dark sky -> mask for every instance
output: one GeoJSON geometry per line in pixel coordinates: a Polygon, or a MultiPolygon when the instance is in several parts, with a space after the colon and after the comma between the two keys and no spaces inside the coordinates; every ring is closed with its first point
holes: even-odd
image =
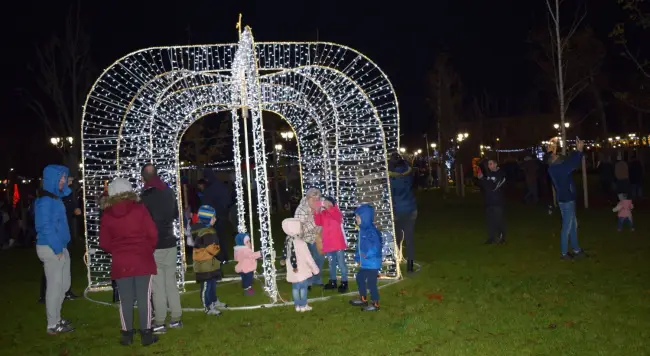
{"type": "MultiPolygon", "coordinates": [[[[474,90],[486,89],[493,97],[508,98],[514,102],[528,91],[531,81],[525,43],[528,31],[543,16],[545,7],[542,0],[454,0],[385,2],[369,1],[184,1],[124,1],[88,1],[82,1],[83,17],[92,39],[93,62],[101,70],[123,55],[144,47],[184,44],[231,43],[237,41],[237,33],[234,26],[239,12],[243,13],[243,23],[252,27],[256,41],[314,41],[318,30],[320,40],[344,44],[363,52],[381,67],[394,84],[400,104],[403,132],[408,137],[426,131],[433,132],[434,124],[425,101],[428,94],[427,71],[431,69],[436,55],[443,51],[449,53],[467,88],[474,90]]],[[[18,1],[2,11],[6,14],[2,22],[5,48],[10,48],[0,58],[4,69],[0,139],[3,155],[0,159],[0,170],[12,163],[27,175],[37,174],[48,161],[58,159],[49,147],[43,125],[21,102],[15,94],[16,88],[33,86],[26,64],[34,61],[34,48],[54,33],[63,31],[67,11],[74,0],[49,1],[18,1]],[[20,158],[18,153],[31,157],[29,161],[20,158]]],[[[511,112],[502,115],[517,114],[516,104],[511,112]]]]}

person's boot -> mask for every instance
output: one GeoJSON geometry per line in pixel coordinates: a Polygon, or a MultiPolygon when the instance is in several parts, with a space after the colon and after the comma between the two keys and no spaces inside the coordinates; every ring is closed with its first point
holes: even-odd
{"type": "Polygon", "coordinates": [[[366,306],[362,308],[362,311],[378,311],[380,310],[379,303],[378,301],[373,301],[373,302],[366,306]]]}
{"type": "Polygon", "coordinates": [[[78,296],[74,294],[71,290],[68,290],[65,295],[65,300],[73,300],[78,298],[78,296]]]}
{"type": "Polygon", "coordinates": [[[348,286],[348,282],[346,281],[342,281],[338,288],[338,292],[341,293],[347,293],[349,290],[348,286]]]}
{"type": "Polygon", "coordinates": [[[362,296],[357,299],[350,300],[349,303],[350,305],[358,307],[364,307],[368,305],[368,304],[367,300],[365,296],[362,296]]]}
{"type": "Polygon", "coordinates": [[[135,332],[136,331],[132,329],[127,331],[122,330],[121,333],[120,344],[125,346],[129,346],[133,343],[133,339],[135,332]]]}
{"type": "Polygon", "coordinates": [[[140,330],[141,338],[141,342],[143,346],[147,346],[155,343],[159,340],[158,336],[154,335],[151,329],[146,329],[148,330],[140,330]]]}
{"type": "Polygon", "coordinates": [[[329,280],[329,282],[328,283],[324,285],[324,289],[327,290],[332,290],[337,289],[337,280],[329,280]]]}
{"type": "Polygon", "coordinates": [[[408,260],[407,263],[407,272],[411,273],[414,272],[414,261],[412,260],[408,260]]]}

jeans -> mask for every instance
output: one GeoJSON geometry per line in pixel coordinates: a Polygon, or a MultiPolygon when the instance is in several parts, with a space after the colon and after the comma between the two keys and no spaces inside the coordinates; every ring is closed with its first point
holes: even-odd
{"type": "Polygon", "coordinates": [[[618,231],[621,231],[623,228],[625,223],[627,223],[631,229],[632,230],[634,230],[634,226],[633,223],[632,218],[628,217],[619,217],[618,220],[618,228],[617,226],[618,231]]]}
{"type": "Polygon", "coordinates": [[[502,206],[488,206],[486,209],[486,219],[487,219],[489,242],[496,242],[500,240],[504,240],[506,236],[505,231],[505,226],[503,208],[502,206]]]}
{"type": "Polygon", "coordinates": [[[322,270],[324,262],[324,256],[319,253],[315,243],[307,243],[308,247],[313,259],[319,268],[319,273],[313,276],[307,280],[309,286],[314,285],[323,285],[322,278],[322,270]]]}
{"type": "Polygon", "coordinates": [[[578,244],[577,233],[577,220],[575,211],[576,207],[575,200],[570,202],[559,202],[559,207],[562,217],[561,240],[561,251],[562,255],[566,255],[568,252],[568,247],[569,241],[574,252],[579,252],[580,248],[578,244]]]}
{"type": "Polygon", "coordinates": [[[134,301],[138,303],[139,322],[140,330],[146,330],[151,329],[151,321],[152,307],[151,303],[152,283],[152,275],[139,276],[120,278],[116,282],[120,296],[120,318],[123,331],[128,331],[133,329],[134,311],[134,301]]]}
{"type": "Polygon", "coordinates": [[[339,250],[341,251],[336,251],[327,253],[327,257],[330,259],[329,266],[329,280],[336,280],[336,273],[337,265],[341,273],[341,282],[348,282],[348,270],[344,255],[344,250],[339,250]]]}
{"type": "Polygon", "coordinates": [[[292,294],[295,307],[302,306],[307,306],[307,298],[308,300],[307,294],[308,280],[292,284],[292,294]]]}
{"type": "Polygon", "coordinates": [[[46,276],[47,285],[46,296],[46,311],[48,327],[55,327],[61,320],[61,310],[66,291],[70,288],[71,279],[70,274],[70,257],[67,249],[63,249],[61,258],[56,255],[50,247],[46,245],[37,245],[36,249],[38,257],[43,263],[46,276]]]}
{"type": "Polygon", "coordinates": [[[365,269],[361,268],[357,273],[356,277],[357,285],[358,283],[359,294],[362,298],[366,298],[367,289],[370,289],[371,300],[377,302],[379,301],[379,294],[378,290],[377,281],[379,270],[377,269],[365,269]]]}
{"type": "Polygon", "coordinates": [[[242,284],[242,288],[244,289],[248,289],[251,287],[252,287],[254,276],[254,272],[250,272],[246,273],[240,273],[242,284]]]}
{"type": "Polygon", "coordinates": [[[201,281],[200,285],[200,289],[201,299],[202,303],[207,310],[211,305],[217,301],[216,289],[217,283],[216,279],[208,279],[210,280],[201,281]]]}
{"type": "Polygon", "coordinates": [[[406,254],[407,260],[414,260],[414,255],[415,251],[414,246],[414,227],[417,216],[417,210],[412,212],[395,214],[395,232],[397,236],[396,240],[397,242],[397,246],[401,247],[403,239],[406,246],[406,254]]]}
{"type": "Polygon", "coordinates": [[[166,318],[168,307],[171,311],[171,321],[180,321],[182,314],[179,289],[176,283],[176,260],[177,248],[173,247],[166,249],[158,249],[154,252],[154,256],[157,268],[157,273],[153,278],[153,299],[156,325],[160,325],[164,324],[166,318]]]}

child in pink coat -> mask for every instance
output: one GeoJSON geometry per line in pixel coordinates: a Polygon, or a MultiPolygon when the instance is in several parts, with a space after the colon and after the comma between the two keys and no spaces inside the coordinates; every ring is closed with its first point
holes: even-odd
{"type": "Polygon", "coordinates": [[[634,231],[634,227],[632,217],[632,211],[634,207],[632,201],[627,198],[626,194],[618,194],[619,202],[612,212],[618,212],[618,232],[622,231],[623,226],[626,222],[630,225],[631,231],[634,231]]]}
{"type": "Polygon", "coordinates": [[[336,267],[338,266],[341,272],[341,284],[338,288],[339,293],[346,293],[348,290],[348,271],[345,259],[344,251],[347,247],[342,227],[342,214],[333,198],[327,197],[323,202],[320,210],[314,213],[314,221],[316,225],[322,227],[322,232],[323,252],[329,259],[329,275],[330,273],[329,283],[324,286],[325,290],[337,289],[336,267]]]}
{"type": "Polygon", "coordinates": [[[313,275],[317,275],[320,271],[312,257],[307,244],[301,239],[302,231],[300,219],[292,218],[287,218],[282,223],[283,230],[287,235],[285,246],[287,273],[286,277],[288,282],[292,284],[292,293],[296,312],[305,312],[313,309],[307,303],[308,281],[313,275]]]}
{"type": "Polygon", "coordinates": [[[240,233],[236,235],[235,240],[236,245],[234,248],[234,259],[237,263],[235,267],[235,272],[241,276],[242,286],[244,290],[244,295],[249,296],[254,295],[254,291],[252,287],[254,273],[257,267],[257,259],[261,259],[261,252],[253,252],[249,235],[245,233],[240,233]]]}

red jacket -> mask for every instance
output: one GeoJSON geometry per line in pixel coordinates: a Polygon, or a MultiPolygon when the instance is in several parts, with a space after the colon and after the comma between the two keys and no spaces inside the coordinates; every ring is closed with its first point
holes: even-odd
{"type": "Polygon", "coordinates": [[[108,198],[101,218],[99,242],[100,248],[112,255],[111,276],[113,280],[128,277],[156,274],[156,266],[154,258],[154,254],[158,239],[157,229],[146,207],[137,201],[136,193],[126,193],[108,198]]]}
{"type": "Polygon", "coordinates": [[[333,206],[328,209],[323,210],[319,212],[314,213],[314,222],[317,226],[321,226],[322,228],[323,253],[327,253],[346,249],[347,247],[342,228],[342,214],[337,206],[333,206]]]}

